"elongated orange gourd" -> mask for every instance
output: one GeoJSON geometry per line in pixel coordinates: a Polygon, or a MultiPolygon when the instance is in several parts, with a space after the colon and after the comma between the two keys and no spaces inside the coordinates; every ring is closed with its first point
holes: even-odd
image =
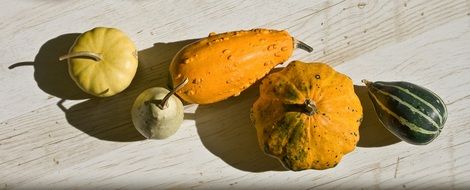
{"type": "Polygon", "coordinates": [[[192,103],[205,104],[212,103],[223,100],[232,96],[237,96],[242,91],[267,74],[273,68],[277,65],[287,60],[292,54],[295,45],[302,49],[311,50],[306,44],[294,40],[287,31],[282,31],[263,29],[255,29],[247,31],[239,31],[216,34],[212,33],[207,37],[186,46],[174,57],[170,66],[170,70],[173,84],[179,84],[184,78],[188,78],[190,82],[183,88],[176,93],[186,101],[192,103]]]}

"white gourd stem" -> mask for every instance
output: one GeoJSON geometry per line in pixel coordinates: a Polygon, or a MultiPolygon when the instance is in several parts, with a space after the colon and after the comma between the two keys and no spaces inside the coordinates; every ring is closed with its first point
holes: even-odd
{"type": "Polygon", "coordinates": [[[102,58],[100,54],[91,52],[83,51],[79,51],[81,52],[74,52],[64,55],[60,57],[59,58],[60,61],[71,58],[78,57],[88,57],[94,59],[95,61],[99,61],[103,59],[102,58]]]}
{"type": "Polygon", "coordinates": [[[161,102],[158,106],[162,110],[167,108],[168,107],[167,104],[168,100],[175,92],[179,90],[187,84],[189,80],[187,79],[189,78],[186,78],[172,90],[163,98],[161,102]]]}

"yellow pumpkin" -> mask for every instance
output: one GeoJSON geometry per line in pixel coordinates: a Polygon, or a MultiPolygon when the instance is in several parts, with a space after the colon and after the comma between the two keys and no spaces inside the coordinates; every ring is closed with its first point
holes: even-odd
{"type": "Polygon", "coordinates": [[[320,63],[305,63],[298,61],[294,61],[281,71],[268,75],[262,82],[260,89],[260,96],[254,104],[252,108],[251,118],[256,128],[259,144],[264,152],[279,159],[285,167],[291,170],[318,169],[326,169],[336,166],[344,155],[354,150],[359,138],[358,130],[362,119],[362,108],[359,100],[355,93],[351,79],[345,75],[338,72],[326,64],[320,63]]]}
{"type": "Polygon", "coordinates": [[[92,95],[100,97],[106,97],[114,95],[122,91],[128,87],[132,80],[136,72],[138,64],[137,51],[135,46],[131,39],[123,32],[115,28],[97,27],[80,35],[77,39],[67,55],[60,57],[60,60],[68,59],[69,69],[69,73],[71,77],[82,90],[92,95]]]}
{"type": "Polygon", "coordinates": [[[190,82],[182,89],[176,92],[181,98],[190,103],[207,104],[223,100],[232,96],[237,96],[242,91],[267,74],[273,68],[277,65],[287,60],[292,54],[294,48],[298,47],[307,51],[312,51],[311,47],[299,41],[294,40],[287,31],[283,31],[264,29],[252,29],[254,30],[229,32],[218,34],[212,33],[207,37],[186,46],[175,56],[170,65],[170,72],[173,80],[173,84],[179,84],[186,76],[190,82]]]}

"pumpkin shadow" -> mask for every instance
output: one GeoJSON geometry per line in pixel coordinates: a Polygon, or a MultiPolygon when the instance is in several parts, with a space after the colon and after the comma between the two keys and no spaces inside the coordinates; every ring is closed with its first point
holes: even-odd
{"type": "MultiPolygon", "coordinates": [[[[197,130],[203,145],[212,153],[220,158],[225,162],[235,168],[245,171],[253,172],[276,171],[287,171],[277,160],[264,154],[260,149],[257,140],[255,128],[251,125],[250,116],[250,110],[252,105],[259,95],[259,81],[243,92],[237,97],[233,97],[220,102],[208,105],[199,105],[195,113],[195,118],[197,130]]],[[[363,107],[364,112],[363,121],[360,127],[360,133],[361,137],[358,143],[358,147],[382,147],[400,142],[400,140],[382,126],[376,115],[371,101],[368,96],[366,86],[354,86],[355,91],[359,98],[363,107]]]]}
{"type": "Polygon", "coordinates": [[[148,88],[157,86],[164,87],[168,87],[168,67],[173,57],[181,48],[196,40],[186,40],[177,42],[165,43],[157,43],[152,47],[138,52],[139,60],[139,66],[135,76],[129,87],[121,93],[110,97],[100,98],[95,97],[67,108],[62,104],[67,100],[63,99],[56,104],[65,114],[68,123],[85,133],[96,138],[107,141],[126,142],[137,141],[146,139],[133,127],[131,115],[131,108],[136,97],[143,91],[148,88]]]}
{"type": "Polygon", "coordinates": [[[46,43],[42,45],[33,62],[20,62],[9,66],[9,69],[25,66],[34,66],[34,78],[39,88],[50,95],[58,97],[62,99],[72,99],[74,100],[90,98],[91,96],[82,91],[69,76],[67,61],[59,61],[59,57],[65,54],[67,54],[70,48],[74,43],[76,38],[81,34],[78,33],[69,33],[57,37],[47,41],[46,43]]]}
{"type": "Polygon", "coordinates": [[[259,95],[259,81],[244,91],[237,97],[233,97],[220,102],[208,105],[199,105],[195,113],[197,131],[204,146],[212,153],[220,158],[229,165],[240,170],[252,172],[277,171],[285,171],[280,162],[273,158],[264,154],[259,147],[255,128],[251,125],[250,116],[251,107],[259,95]]]}
{"type": "Polygon", "coordinates": [[[401,140],[395,136],[384,127],[379,120],[377,116],[371,100],[368,94],[367,88],[365,86],[361,86],[355,85],[354,88],[355,92],[359,98],[363,108],[363,120],[359,129],[360,137],[359,141],[357,145],[359,147],[381,147],[386,146],[400,142],[401,140]]]}

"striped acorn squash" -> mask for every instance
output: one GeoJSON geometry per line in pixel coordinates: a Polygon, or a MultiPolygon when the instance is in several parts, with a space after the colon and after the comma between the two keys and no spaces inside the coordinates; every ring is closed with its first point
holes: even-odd
{"type": "Polygon", "coordinates": [[[433,92],[420,86],[407,82],[381,82],[383,81],[373,82],[363,80],[367,88],[377,114],[382,124],[391,132],[402,140],[415,145],[424,145],[429,143],[439,135],[447,118],[447,109],[443,100],[433,92]]]}

